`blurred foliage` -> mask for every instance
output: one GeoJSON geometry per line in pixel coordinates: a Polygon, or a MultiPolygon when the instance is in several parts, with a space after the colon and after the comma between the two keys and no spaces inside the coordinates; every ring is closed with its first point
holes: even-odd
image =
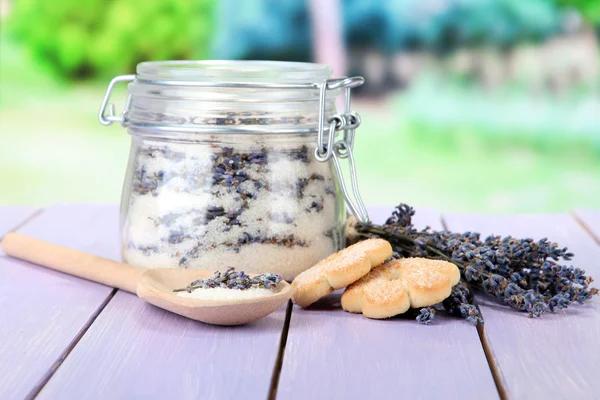
{"type": "MultiPolygon", "coordinates": [[[[540,41],[560,31],[562,10],[554,0],[422,0],[416,1],[398,0],[376,1],[352,0],[341,0],[345,42],[349,48],[375,48],[387,53],[418,48],[428,48],[444,53],[462,46],[474,46],[490,44],[508,47],[524,41],[540,41]]],[[[215,58],[253,58],[295,60],[310,60],[311,40],[309,2],[300,0],[291,1],[261,0],[220,0],[218,4],[214,52],[215,58]]]]}
{"type": "Polygon", "coordinates": [[[584,19],[599,28],[600,22],[600,0],[558,0],[559,5],[568,6],[578,10],[581,14],[584,19]]]}
{"type": "Polygon", "coordinates": [[[215,0],[180,1],[176,0],[82,0],[77,2],[70,0],[19,0],[14,2],[8,22],[10,33],[25,45],[39,62],[47,64],[58,76],[74,78],[120,74],[132,72],[138,62],[148,60],[206,58],[212,29],[212,12],[215,0]]]}
{"type": "Polygon", "coordinates": [[[217,59],[252,59],[298,61],[306,61],[312,58],[312,38],[310,28],[310,17],[308,7],[308,1],[252,0],[219,0],[216,13],[216,28],[212,56],[217,59]]]}
{"type": "Polygon", "coordinates": [[[419,127],[419,135],[437,135],[432,142],[445,144],[450,131],[457,130],[474,132],[483,140],[496,145],[507,143],[537,150],[541,152],[556,151],[565,151],[569,148],[577,148],[580,153],[589,152],[590,157],[600,160],[600,136],[598,136],[598,109],[600,109],[600,98],[592,94],[598,89],[592,87],[580,92],[576,91],[560,96],[544,93],[540,96],[531,96],[525,88],[508,85],[495,91],[487,91],[479,85],[465,85],[462,80],[430,73],[424,73],[414,82],[409,90],[401,96],[401,100],[396,106],[402,109],[404,118],[419,127]]]}
{"type": "MultiPolygon", "coordinates": [[[[120,126],[104,127],[97,123],[96,114],[104,89],[91,84],[63,85],[47,76],[47,68],[66,78],[131,72],[137,62],[145,59],[200,58],[208,55],[211,36],[215,35],[211,56],[221,58],[272,58],[299,60],[311,58],[311,36],[307,0],[14,0],[7,22],[12,38],[0,37],[1,55],[0,82],[0,123],[3,132],[19,132],[0,136],[0,203],[44,204],[69,201],[118,202],[127,155],[129,138],[120,126]],[[218,8],[216,27],[210,15],[218,8]],[[25,46],[13,43],[18,38],[25,46]]],[[[439,82],[437,77],[424,75],[387,110],[386,105],[359,99],[355,107],[364,116],[356,148],[362,192],[367,203],[393,203],[399,201],[458,211],[537,212],[567,211],[574,207],[598,208],[600,193],[600,138],[597,134],[598,89],[577,95],[525,97],[519,88],[505,87],[487,96],[483,89],[463,84],[459,81],[439,82]]],[[[560,29],[561,7],[576,7],[587,21],[600,23],[600,0],[390,0],[380,1],[343,0],[346,40],[353,46],[373,46],[386,51],[427,46],[442,52],[458,45],[472,46],[487,42],[508,46],[518,41],[543,39],[560,29]]]]}
{"type": "Polygon", "coordinates": [[[491,43],[502,46],[510,46],[522,41],[542,40],[558,31],[560,27],[560,10],[554,0],[450,0],[443,2],[435,0],[408,1],[398,0],[367,2],[359,0],[343,0],[344,8],[345,36],[349,46],[374,47],[386,52],[427,47],[442,52],[450,51],[460,46],[471,46],[491,43]]]}
{"type": "Polygon", "coordinates": [[[18,45],[4,35],[0,35],[0,111],[5,107],[12,107],[30,103],[35,99],[39,99],[40,94],[60,91],[62,85],[58,82],[45,70],[27,54],[23,50],[22,46],[18,45]]]}

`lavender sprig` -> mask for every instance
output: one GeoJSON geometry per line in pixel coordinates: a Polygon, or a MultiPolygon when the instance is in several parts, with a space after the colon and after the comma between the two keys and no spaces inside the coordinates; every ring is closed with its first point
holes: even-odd
{"type": "Polygon", "coordinates": [[[175,289],[174,292],[179,292],[186,291],[189,293],[196,289],[223,288],[238,290],[244,290],[254,288],[275,289],[282,279],[282,275],[268,273],[257,275],[253,277],[248,276],[244,271],[237,272],[234,267],[228,267],[225,272],[216,271],[213,275],[206,278],[193,281],[185,288],[175,289]]]}
{"type": "MultiPolygon", "coordinates": [[[[384,238],[392,244],[395,257],[421,257],[446,260],[455,264],[460,268],[462,279],[475,289],[482,291],[500,300],[516,310],[528,312],[531,317],[539,317],[547,310],[564,309],[574,301],[582,303],[598,293],[598,289],[589,287],[593,278],[585,276],[585,271],[573,266],[562,264],[574,256],[566,247],[562,248],[545,238],[536,241],[532,239],[518,239],[511,237],[490,236],[482,241],[479,233],[467,232],[460,234],[447,231],[435,231],[428,229],[417,231],[412,224],[413,208],[401,203],[383,225],[361,224],[353,220],[348,225],[348,238],[350,242],[375,237],[384,238]]],[[[447,310],[452,314],[460,315],[474,323],[482,322],[479,312],[473,304],[469,288],[463,285],[455,287],[450,297],[444,303],[447,310]]]]}

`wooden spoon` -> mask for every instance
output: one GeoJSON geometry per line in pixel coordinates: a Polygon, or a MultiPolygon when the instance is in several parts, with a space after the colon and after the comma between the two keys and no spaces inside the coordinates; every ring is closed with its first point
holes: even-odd
{"type": "Polygon", "coordinates": [[[192,281],[212,275],[214,271],[179,269],[143,269],[83,252],[67,248],[15,233],[7,233],[1,242],[3,251],[10,256],[62,272],[137,294],[142,300],[161,308],[192,319],[217,325],[239,325],[251,322],[269,315],[290,299],[292,290],[287,282],[281,281],[273,294],[261,297],[245,299],[203,300],[177,296],[173,289],[186,287],[192,281]]]}

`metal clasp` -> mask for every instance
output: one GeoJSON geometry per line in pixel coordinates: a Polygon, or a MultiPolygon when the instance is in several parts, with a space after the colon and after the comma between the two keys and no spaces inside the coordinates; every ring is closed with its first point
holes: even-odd
{"type": "Polygon", "coordinates": [[[108,86],[103,99],[98,116],[100,123],[104,125],[110,125],[114,122],[119,122],[124,128],[127,124],[127,114],[129,110],[129,106],[131,101],[131,95],[128,95],[124,109],[120,116],[117,116],[115,112],[115,105],[109,102],[114,86],[120,82],[130,82],[135,80],[136,75],[123,75],[115,77],[111,80],[108,86]],[[108,109],[108,115],[107,112],[107,107],[108,109]]]}
{"type": "Polygon", "coordinates": [[[315,157],[318,161],[325,162],[332,158],[344,198],[351,211],[360,222],[365,223],[370,222],[366,208],[359,192],[356,169],[353,153],[355,130],[361,123],[360,116],[351,110],[351,89],[364,84],[364,77],[350,77],[338,79],[328,79],[323,82],[320,88],[320,108],[317,146],[315,150],[315,157]],[[325,139],[325,121],[327,90],[344,89],[345,107],[343,114],[338,113],[328,119],[329,125],[327,143],[325,139]],[[349,164],[352,192],[348,188],[344,180],[339,159],[349,159],[349,164]],[[344,130],[343,138],[336,141],[336,132],[344,130]]]}

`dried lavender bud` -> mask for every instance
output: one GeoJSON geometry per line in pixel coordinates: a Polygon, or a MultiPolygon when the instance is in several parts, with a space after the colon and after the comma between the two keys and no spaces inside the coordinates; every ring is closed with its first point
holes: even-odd
{"type": "Polygon", "coordinates": [[[153,254],[158,253],[159,251],[158,247],[154,246],[143,246],[135,248],[140,251],[145,255],[149,256],[153,254]]]}
{"type": "Polygon", "coordinates": [[[175,161],[175,162],[183,160],[185,157],[185,153],[172,150],[169,146],[160,147],[156,147],[150,146],[140,151],[145,154],[151,158],[156,158],[159,153],[165,158],[171,161],[175,161]]]}
{"type": "Polygon", "coordinates": [[[401,204],[392,212],[392,216],[386,221],[385,225],[396,225],[404,227],[412,227],[412,216],[416,213],[413,208],[405,204],[401,204]]]}
{"type": "Polygon", "coordinates": [[[215,218],[225,215],[225,211],[223,207],[217,206],[211,206],[206,209],[206,213],[205,217],[207,221],[209,221],[215,218]]]}
{"type": "Polygon", "coordinates": [[[279,213],[273,212],[271,213],[270,214],[270,218],[273,222],[289,224],[293,223],[295,220],[295,218],[291,216],[286,212],[279,213]]]}
{"type": "MultiPolygon", "coordinates": [[[[306,178],[299,178],[295,185],[296,196],[299,200],[300,199],[304,197],[304,191],[307,185],[312,181],[325,181],[325,180],[324,176],[319,174],[313,173],[310,177],[306,178]]],[[[327,190],[329,188],[326,188],[326,192],[327,190]]]]}
{"type": "MultiPolygon", "coordinates": [[[[569,261],[574,256],[566,247],[562,248],[545,238],[536,241],[530,238],[520,239],[510,237],[490,236],[482,240],[477,232],[454,233],[447,231],[435,231],[428,228],[418,232],[411,223],[415,211],[407,204],[400,204],[384,225],[361,224],[354,220],[346,224],[350,243],[360,240],[379,237],[388,240],[392,245],[395,257],[422,257],[445,260],[456,264],[461,271],[462,279],[475,289],[482,291],[498,299],[516,310],[528,312],[531,317],[539,317],[547,310],[564,309],[574,301],[582,303],[598,293],[598,289],[589,287],[592,281],[591,277],[587,277],[582,269],[561,264],[560,261],[569,261]]],[[[444,302],[444,306],[449,313],[462,316],[473,323],[482,322],[479,313],[469,297],[469,289],[462,284],[455,287],[450,297],[444,302]]]]}
{"type": "Polygon", "coordinates": [[[163,171],[159,171],[155,173],[148,175],[146,169],[143,167],[136,170],[133,181],[132,185],[133,191],[141,195],[144,195],[149,193],[155,196],[157,188],[164,183],[164,179],[165,175],[163,171]]]}
{"type": "Polygon", "coordinates": [[[243,271],[238,272],[232,267],[228,267],[225,272],[216,271],[213,275],[206,278],[193,281],[185,288],[175,289],[174,292],[186,291],[190,293],[195,290],[201,288],[205,289],[214,288],[226,288],[236,290],[244,290],[252,288],[256,288],[275,289],[282,279],[282,275],[268,273],[257,275],[251,278],[243,271]]]}
{"type": "Polygon", "coordinates": [[[322,199],[321,201],[312,201],[310,206],[305,210],[308,212],[314,211],[316,212],[320,212],[324,207],[322,199]]]}
{"type": "Polygon", "coordinates": [[[307,146],[303,145],[299,149],[295,149],[289,152],[290,156],[292,160],[298,160],[304,163],[308,163],[309,161],[308,157],[309,155],[309,150],[307,146]]]}
{"type": "Polygon", "coordinates": [[[173,244],[181,243],[183,240],[187,238],[187,236],[183,231],[179,230],[175,230],[170,232],[168,239],[167,238],[168,243],[173,244]]]}
{"type": "Polygon", "coordinates": [[[477,308],[473,303],[473,296],[470,290],[463,282],[459,282],[452,290],[450,296],[443,301],[442,304],[445,310],[451,315],[462,317],[466,319],[469,322],[475,325],[482,323],[484,323],[477,308]]]}
{"type": "Polygon", "coordinates": [[[420,309],[420,313],[416,318],[417,321],[423,323],[426,325],[432,324],[431,323],[435,317],[436,311],[432,306],[430,306],[420,309]]]}

